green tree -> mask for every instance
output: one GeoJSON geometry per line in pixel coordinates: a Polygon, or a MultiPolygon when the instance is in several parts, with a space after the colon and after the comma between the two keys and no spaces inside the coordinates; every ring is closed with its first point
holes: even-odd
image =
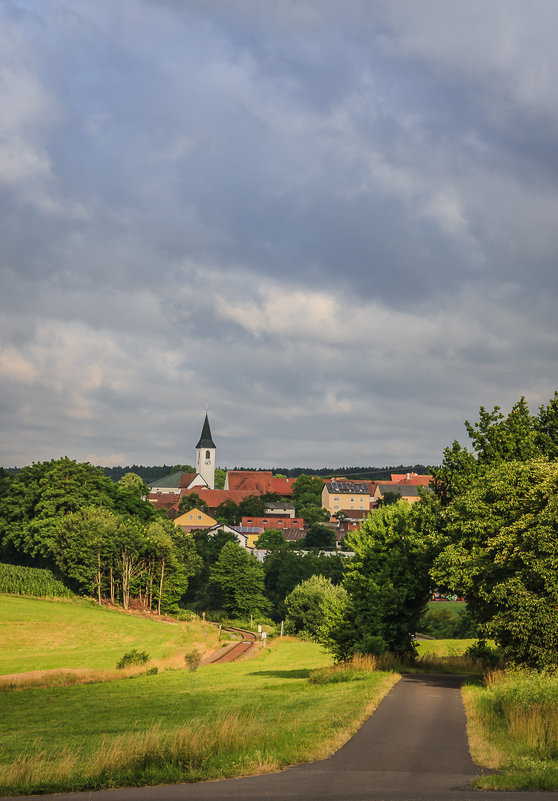
{"type": "Polygon", "coordinates": [[[309,527],[303,542],[304,548],[316,548],[324,550],[335,550],[336,544],[336,537],[335,533],[331,528],[319,523],[315,523],[309,527]]]}
{"type": "Polygon", "coordinates": [[[318,523],[327,521],[330,516],[328,511],[320,506],[314,505],[307,505],[305,506],[300,506],[297,512],[298,516],[302,517],[307,525],[311,526],[318,523]]]}
{"type": "Polygon", "coordinates": [[[263,517],[265,513],[265,506],[261,496],[251,495],[243,499],[238,504],[241,516],[263,517]]]}
{"type": "Polygon", "coordinates": [[[116,534],[118,519],[111,510],[101,507],[86,507],[61,517],[56,532],[54,554],[57,567],[63,575],[67,577],[79,591],[87,594],[92,592],[96,593],[99,606],[101,602],[103,579],[108,569],[112,543],[116,534]]]}
{"type": "Polygon", "coordinates": [[[314,575],[320,575],[330,578],[334,584],[341,584],[345,563],[344,559],[336,555],[329,556],[312,552],[304,554],[288,549],[278,549],[269,552],[264,559],[265,589],[266,596],[272,604],[272,618],[279,621],[285,617],[284,599],[294,588],[298,584],[314,575]]]}
{"type": "Polygon", "coordinates": [[[358,652],[376,654],[387,652],[408,656],[414,653],[412,638],[431,591],[429,572],[433,557],[436,540],[424,526],[430,522],[429,517],[420,513],[415,507],[420,505],[396,504],[379,510],[363,522],[359,530],[351,532],[347,537],[348,547],[356,553],[347,566],[343,584],[348,594],[348,602],[343,610],[332,623],[323,641],[337,659],[345,659],[358,652]]]}
{"type": "Polygon", "coordinates": [[[242,514],[237,504],[230,498],[224,501],[220,504],[218,506],[215,513],[215,517],[218,522],[233,526],[237,525],[241,522],[242,514]]]}
{"type": "Polygon", "coordinates": [[[17,561],[55,568],[56,537],[60,518],[67,514],[75,512],[84,507],[93,506],[114,509],[119,489],[101,470],[86,463],[79,463],[66,458],[34,464],[19,471],[11,480],[8,490],[0,500],[0,549],[4,555],[17,561]]]}
{"type": "Polygon", "coordinates": [[[314,575],[295,587],[285,600],[286,615],[285,620],[287,633],[298,634],[303,633],[317,639],[323,630],[327,630],[332,623],[342,612],[347,602],[347,592],[342,586],[334,585],[331,580],[320,575],[314,575]]]}
{"type": "Polygon", "coordinates": [[[192,543],[199,561],[197,568],[190,578],[185,596],[185,600],[199,610],[210,609],[219,609],[221,598],[219,587],[210,582],[211,569],[217,561],[224,545],[228,543],[238,544],[238,539],[233,533],[220,530],[210,534],[207,530],[196,530],[186,539],[192,543]]]}
{"type": "Polygon", "coordinates": [[[186,464],[177,464],[172,467],[169,472],[171,473],[180,472],[189,473],[193,474],[197,472],[192,465],[186,464]]]}
{"type": "Polygon", "coordinates": [[[192,492],[183,496],[178,503],[178,510],[181,515],[195,508],[207,514],[209,513],[209,507],[206,501],[196,492],[192,492]]]}
{"type": "Polygon", "coordinates": [[[265,529],[256,541],[255,546],[258,549],[267,549],[269,550],[288,547],[288,544],[285,539],[282,532],[276,529],[265,529]]]}
{"type": "Polygon", "coordinates": [[[257,559],[237,544],[228,542],[224,545],[217,561],[211,571],[211,582],[219,587],[222,599],[222,608],[229,616],[245,616],[268,612],[269,604],[264,595],[264,572],[262,566],[257,559]]]}
{"type": "Polygon", "coordinates": [[[493,638],[501,648],[507,660],[537,668],[558,664],[558,463],[539,458],[524,462],[504,462],[491,467],[451,504],[446,513],[446,532],[449,542],[438,557],[433,569],[433,577],[440,587],[446,587],[466,596],[470,612],[485,637],[493,638]]]}
{"type": "Polygon", "coordinates": [[[224,489],[226,478],[226,471],[216,467],[215,472],[214,484],[216,489],[224,489]]]}

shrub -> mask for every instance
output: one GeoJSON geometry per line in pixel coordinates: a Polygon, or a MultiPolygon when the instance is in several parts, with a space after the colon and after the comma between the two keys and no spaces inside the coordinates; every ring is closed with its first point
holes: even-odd
{"type": "Polygon", "coordinates": [[[145,664],[149,659],[149,654],[144,651],[141,652],[136,649],[134,649],[122,655],[123,656],[116,665],[116,669],[122,669],[129,666],[145,664]]]}
{"type": "Polygon", "coordinates": [[[474,661],[481,661],[485,667],[494,668],[502,663],[502,657],[501,652],[497,648],[489,646],[485,640],[479,640],[467,648],[464,655],[474,661]]]}
{"type": "Polygon", "coordinates": [[[203,657],[201,652],[197,649],[193,649],[185,654],[184,658],[189,670],[193,671],[197,669],[201,663],[203,657]]]}

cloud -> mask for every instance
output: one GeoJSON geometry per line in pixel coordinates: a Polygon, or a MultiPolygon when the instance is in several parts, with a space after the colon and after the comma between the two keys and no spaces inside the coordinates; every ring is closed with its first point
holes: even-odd
{"type": "Polygon", "coordinates": [[[542,0],[535,15],[516,0],[457,6],[439,0],[380,2],[221,3],[96,0],[71,9],[60,0],[2,8],[0,160],[0,421],[4,465],[65,454],[82,459],[152,463],[189,461],[207,401],[223,465],[434,462],[480,404],[510,406],[524,393],[534,408],[553,394],[556,369],[558,159],[555,146],[557,58],[552,35],[556,13],[552,4],[542,0]]]}

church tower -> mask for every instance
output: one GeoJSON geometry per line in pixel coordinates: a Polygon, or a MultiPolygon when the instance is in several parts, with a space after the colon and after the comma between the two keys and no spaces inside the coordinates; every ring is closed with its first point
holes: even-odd
{"type": "Polygon", "coordinates": [[[206,482],[210,489],[214,489],[215,479],[215,459],[216,447],[212,438],[207,412],[205,418],[200,439],[196,447],[196,471],[206,482]]]}

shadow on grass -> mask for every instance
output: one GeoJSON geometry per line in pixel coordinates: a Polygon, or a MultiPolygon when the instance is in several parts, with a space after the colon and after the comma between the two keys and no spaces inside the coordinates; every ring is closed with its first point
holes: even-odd
{"type": "Polygon", "coordinates": [[[257,676],[289,679],[304,679],[309,677],[311,670],[309,669],[297,669],[293,670],[280,670],[254,671],[248,675],[257,676]]]}

